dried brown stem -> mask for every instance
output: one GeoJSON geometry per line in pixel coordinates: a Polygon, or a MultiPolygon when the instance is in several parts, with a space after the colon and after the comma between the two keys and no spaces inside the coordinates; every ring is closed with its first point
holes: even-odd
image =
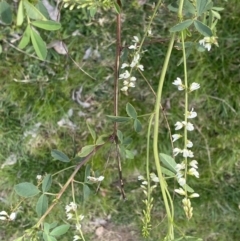
{"type": "MultiPolygon", "coordinates": [[[[119,68],[121,49],[121,15],[119,14],[117,14],[116,21],[117,25],[116,34],[116,51],[115,64],[115,68],[114,85],[114,115],[117,116],[118,116],[118,95],[119,90],[118,85],[119,85],[118,81],[119,75],[119,68]]],[[[116,121],[114,124],[114,134],[116,140],[116,138],[118,125],[116,121]]]]}
{"type": "MultiPolygon", "coordinates": [[[[118,106],[119,88],[119,72],[120,60],[120,56],[122,48],[121,43],[121,14],[119,13],[116,18],[116,48],[115,67],[114,86],[114,115],[118,117],[118,106]]],[[[116,121],[114,124],[114,132],[113,134],[116,146],[116,157],[118,165],[119,177],[120,185],[120,189],[123,200],[124,199],[126,198],[124,190],[124,187],[122,173],[121,159],[119,151],[118,141],[117,134],[118,124],[116,121]]],[[[120,0],[117,0],[117,4],[118,4],[120,9],[122,8],[120,0]]]]}
{"type": "Polygon", "coordinates": [[[51,211],[58,202],[63,194],[66,190],[69,185],[73,181],[75,176],[78,172],[81,167],[88,162],[91,157],[101,148],[104,144],[102,145],[96,146],[94,150],[83,159],[76,167],[76,168],[65,184],[60,191],[51,205],[41,218],[39,220],[36,225],[36,227],[39,227],[42,223],[46,217],[51,211]]]}

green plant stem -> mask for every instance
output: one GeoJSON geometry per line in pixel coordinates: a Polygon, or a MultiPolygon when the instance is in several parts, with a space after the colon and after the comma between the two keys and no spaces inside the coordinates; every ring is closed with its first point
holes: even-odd
{"type": "MultiPolygon", "coordinates": [[[[159,0],[156,6],[155,7],[154,11],[150,19],[146,29],[143,37],[139,45],[138,50],[133,54],[136,55],[134,54],[138,54],[140,53],[145,40],[151,27],[153,21],[161,4],[162,2],[162,0],[159,0]]],[[[133,66],[130,70],[130,77],[131,75],[133,70],[133,66]]],[[[152,89],[151,87],[151,89],[153,92],[154,94],[154,91],[152,89]]],[[[139,72],[141,72],[140,69],[139,72]]]]}
{"type": "Polygon", "coordinates": [[[145,40],[145,39],[147,36],[152,24],[153,20],[155,17],[160,6],[162,2],[162,0],[159,0],[156,6],[155,7],[154,11],[151,17],[148,25],[145,32],[140,44],[138,49],[138,53],[139,53],[145,40]]]}
{"type": "Polygon", "coordinates": [[[183,8],[184,0],[180,0],[179,5],[178,12],[178,16],[180,20],[181,23],[183,18],[182,12],[183,8]]]}
{"type": "Polygon", "coordinates": [[[148,186],[148,201],[150,201],[150,187],[151,189],[150,182],[150,178],[149,163],[149,159],[150,145],[150,141],[151,127],[154,115],[153,113],[150,117],[148,128],[147,139],[147,149],[146,164],[146,171],[148,186]]]}
{"type": "MultiPolygon", "coordinates": [[[[181,33],[182,48],[183,56],[184,72],[184,76],[185,94],[185,107],[184,120],[186,124],[188,120],[188,118],[187,120],[188,114],[188,83],[187,68],[186,55],[185,46],[184,33],[182,30],[181,33]]],[[[187,143],[188,139],[187,134],[187,127],[185,124],[184,129],[184,149],[187,149],[187,143]]],[[[186,181],[187,178],[187,156],[184,161],[185,163],[185,173],[184,177],[186,181]]],[[[186,185],[185,187],[185,191],[187,194],[186,189],[186,185]]]]}
{"type": "Polygon", "coordinates": [[[174,239],[173,224],[173,213],[171,213],[166,193],[167,192],[166,183],[164,178],[162,174],[159,155],[158,146],[158,142],[159,122],[160,108],[163,85],[169,62],[174,42],[175,37],[175,33],[173,33],[171,37],[167,52],[163,66],[161,73],[157,94],[157,96],[155,104],[155,115],[154,128],[153,145],[154,157],[158,175],[160,183],[161,190],[168,219],[168,237],[171,239],[169,240],[174,239]]]}
{"type": "Polygon", "coordinates": [[[143,230],[142,228],[143,235],[145,238],[149,236],[149,230],[151,226],[151,211],[152,207],[151,192],[152,194],[151,186],[150,181],[151,183],[150,176],[150,168],[149,170],[150,164],[149,160],[150,154],[150,144],[151,132],[151,128],[154,116],[152,113],[149,119],[148,129],[147,136],[147,144],[146,163],[146,168],[147,186],[147,199],[146,201],[144,197],[144,202],[146,206],[145,208],[146,208],[143,213],[144,214],[143,225],[143,230]]]}

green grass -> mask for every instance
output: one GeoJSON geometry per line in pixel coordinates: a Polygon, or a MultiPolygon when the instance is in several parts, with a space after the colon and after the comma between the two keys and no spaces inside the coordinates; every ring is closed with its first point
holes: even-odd
{"type": "MultiPolygon", "coordinates": [[[[8,166],[0,170],[1,199],[0,210],[8,210],[19,199],[12,191],[13,185],[25,181],[36,182],[36,175],[56,172],[73,164],[65,164],[54,161],[50,154],[52,148],[65,152],[70,157],[74,157],[84,145],[92,143],[86,124],[87,119],[99,135],[104,133],[111,134],[113,127],[111,122],[105,118],[105,114],[113,114],[113,90],[114,40],[115,18],[113,13],[99,13],[98,17],[104,17],[107,22],[101,29],[95,21],[89,26],[89,21],[84,14],[78,14],[75,9],[70,15],[66,10],[62,15],[64,31],[55,34],[68,44],[70,53],[96,80],[92,80],[74,66],[69,57],[56,55],[51,49],[48,59],[52,64],[41,63],[9,48],[7,53],[0,54],[0,108],[0,165],[14,152],[17,156],[18,162],[12,166],[8,166]],[[91,105],[90,109],[84,109],[71,99],[71,91],[79,87],[83,85],[82,100],[88,100],[91,105]],[[58,127],[57,122],[66,115],[71,107],[75,114],[70,118],[78,127],[74,130],[58,127]],[[89,60],[83,63],[82,57],[89,46],[98,49],[102,57],[98,60],[89,60]],[[24,131],[31,130],[38,121],[42,123],[34,139],[24,137],[24,131]],[[27,75],[32,79],[45,76],[49,78],[47,82],[42,79],[29,83],[14,82],[13,78],[21,80],[27,75]],[[71,33],[78,28],[82,36],[71,37],[71,33]],[[77,114],[79,110],[85,112],[86,116],[80,118],[77,114]]],[[[201,89],[190,96],[190,102],[199,115],[195,122],[198,130],[190,135],[194,143],[194,153],[199,163],[200,179],[192,181],[191,186],[200,194],[200,198],[192,200],[194,211],[193,219],[189,222],[185,218],[179,197],[174,197],[176,224],[185,234],[200,237],[205,241],[217,241],[240,240],[239,228],[240,224],[238,217],[240,196],[239,187],[240,154],[239,149],[240,142],[239,75],[239,17],[240,5],[237,1],[218,3],[225,8],[218,26],[219,48],[215,47],[209,52],[192,55],[189,60],[189,81],[201,83],[201,89]]],[[[133,137],[134,142],[127,148],[138,151],[134,160],[123,160],[123,172],[128,200],[124,202],[120,200],[120,196],[117,186],[118,179],[117,164],[113,161],[114,149],[109,144],[90,162],[95,173],[104,174],[105,178],[98,195],[95,194],[96,186],[91,186],[92,194],[86,202],[82,204],[82,185],[76,187],[76,197],[86,218],[85,225],[88,240],[94,240],[94,230],[89,231],[87,223],[97,217],[101,218],[111,214],[110,222],[122,232],[121,226],[134,224],[133,230],[137,230],[136,240],[141,240],[141,213],[144,205],[141,201],[143,195],[136,177],[145,173],[146,133],[135,134],[132,130],[132,126],[120,123],[119,128],[127,136],[133,137]]],[[[182,66],[175,66],[180,58],[180,51],[174,50],[164,88],[164,102],[168,97],[172,107],[166,111],[170,127],[182,116],[182,108],[178,105],[184,101],[181,93],[176,93],[172,82],[177,77],[183,77],[182,66]]],[[[137,87],[130,92],[129,96],[120,95],[120,115],[126,115],[125,106],[128,101],[134,106],[140,115],[153,112],[154,97],[144,81],[137,81],[137,87]]],[[[148,49],[142,60],[146,70],[144,74],[156,90],[163,60],[167,48],[166,43],[154,43],[143,47],[148,49]]],[[[36,222],[33,200],[23,204],[16,223],[5,224],[0,234],[9,241],[13,233],[18,234],[36,222]]],[[[135,6],[130,6],[126,13],[126,20],[123,24],[123,41],[130,42],[133,35],[142,35],[143,28],[146,24],[144,14],[151,14],[151,8],[145,7],[137,14],[131,14],[135,6]]],[[[157,190],[154,194],[154,207],[152,215],[153,224],[150,240],[162,240],[166,228],[163,221],[165,216],[162,200],[157,190]]],[[[154,24],[155,35],[163,37],[168,36],[168,28],[173,20],[169,16],[165,8],[154,24]]],[[[167,127],[162,120],[159,145],[161,152],[171,153],[167,127]]],[[[70,189],[53,212],[61,223],[65,219],[64,206],[71,201],[70,189]]],[[[52,191],[56,193],[59,188],[58,184],[63,184],[71,174],[71,169],[59,175],[52,191]]],[[[84,168],[77,175],[78,182],[84,179],[84,168]]],[[[147,128],[148,117],[141,117],[142,125],[147,128]]],[[[151,172],[156,170],[151,158],[151,172]]],[[[174,184],[170,182],[170,187],[174,189],[174,184]]],[[[50,39],[52,36],[43,36],[50,39]]]]}

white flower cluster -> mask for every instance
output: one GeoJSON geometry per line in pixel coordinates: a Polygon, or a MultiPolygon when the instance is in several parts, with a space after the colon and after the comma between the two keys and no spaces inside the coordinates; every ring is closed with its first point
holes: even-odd
{"type": "Polygon", "coordinates": [[[216,44],[214,45],[218,46],[217,37],[211,36],[213,37],[204,37],[203,39],[199,40],[199,44],[202,45],[203,45],[203,47],[209,51],[211,50],[211,48],[212,44],[216,44]]]}
{"type": "Polygon", "coordinates": [[[104,180],[104,176],[99,176],[98,178],[90,176],[88,176],[87,179],[92,182],[95,183],[96,183],[100,182],[104,180]]]}
{"type": "MultiPolygon", "coordinates": [[[[185,85],[183,85],[182,81],[178,76],[176,80],[174,80],[174,82],[172,84],[177,86],[178,90],[181,91],[185,89],[186,88],[185,85]]],[[[190,85],[189,92],[191,92],[200,88],[200,84],[194,82],[190,85]]]]}
{"type": "Polygon", "coordinates": [[[65,206],[66,216],[67,216],[67,220],[72,219],[74,211],[75,213],[77,209],[77,204],[73,202],[71,202],[71,203],[65,206]]]}
{"type": "Polygon", "coordinates": [[[144,69],[143,65],[139,63],[140,59],[140,55],[138,50],[137,52],[139,40],[137,36],[134,36],[133,39],[134,44],[130,46],[129,45],[129,49],[132,49],[137,51],[134,53],[132,62],[130,64],[126,63],[123,63],[120,69],[131,68],[130,72],[127,70],[125,70],[125,72],[119,75],[119,79],[122,79],[124,87],[121,88],[122,91],[126,91],[131,87],[135,87],[136,77],[130,75],[133,68],[137,68],[142,71],[144,71],[144,69]]]}
{"type": "Polygon", "coordinates": [[[15,220],[17,215],[16,212],[12,212],[10,215],[5,211],[1,211],[0,214],[0,220],[6,221],[4,220],[9,221],[14,221],[15,220]]]}
{"type": "MultiPolygon", "coordinates": [[[[80,234],[82,234],[81,230],[81,226],[80,222],[84,219],[84,215],[80,214],[82,215],[77,215],[77,204],[73,202],[71,202],[71,203],[65,206],[65,210],[67,218],[67,220],[73,219],[73,215],[75,214],[76,220],[75,218],[76,222],[76,230],[80,232],[80,234]]],[[[78,235],[74,235],[73,240],[74,241],[83,239],[78,235]]]]}
{"type": "MultiPolygon", "coordinates": [[[[183,149],[177,148],[173,148],[173,155],[176,156],[181,153],[184,159],[181,163],[176,165],[176,177],[179,184],[182,188],[175,189],[175,192],[186,197],[183,200],[183,207],[186,215],[189,220],[192,216],[192,212],[193,208],[191,207],[191,203],[189,198],[199,197],[199,194],[195,193],[188,195],[186,188],[186,174],[199,178],[198,166],[198,162],[195,160],[193,160],[188,163],[186,158],[193,158],[194,156],[193,152],[189,149],[193,147],[193,141],[187,140],[183,149]]],[[[197,113],[193,109],[187,112],[184,121],[177,121],[175,125],[175,130],[179,130],[185,127],[187,131],[193,131],[194,127],[192,123],[185,120],[190,119],[197,117],[197,113]]],[[[191,92],[200,88],[200,84],[193,82],[188,90],[184,84],[183,86],[182,80],[178,77],[172,84],[176,85],[179,91],[185,90],[191,92]]],[[[172,141],[174,142],[176,141],[183,136],[179,134],[172,134],[172,141]]]]}
{"type": "MultiPolygon", "coordinates": [[[[150,192],[152,192],[155,187],[156,189],[157,185],[155,184],[159,183],[159,178],[157,177],[155,173],[150,173],[150,178],[151,180],[154,184],[150,186],[150,192]]],[[[138,180],[143,182],[140,184],[142,185],[140,185],[143,190],[144,193],[147,197],[147,191],[146,191],[148,183],[148,182],[141,174],[139,177],[138,175],[138,180]]]]}

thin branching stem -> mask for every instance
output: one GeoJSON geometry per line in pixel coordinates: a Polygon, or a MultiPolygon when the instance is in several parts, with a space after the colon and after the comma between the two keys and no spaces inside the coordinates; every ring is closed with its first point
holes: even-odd
{"type": "MultiPolygon", "coordinates": [[[[120,56],[122,48],[121,41],[121,15],[119,12],[116,17],[116,50],[115,63],[114,92],[114,115],[118,117],[119,99],[119,72],[120,60],[120,56]]],[[[117,136],[118,124],[116,121],[114,124],[114,132],[113,134],[116,145],[116,160],[117,158],[120,186],[121,194],[123,199],[125,200],[126,198],[124,190],[124,185],[123,181],[122,172],[121,157],[120,157],[118,141],[117,136]]],[[[120,10],[121,8],[121,1],[117,0],[117,5],[118,3],[120,10]]]]}
{"type": "MultiPolygon", "coordinates": [[[[119,12],[116,17],[116,50],[115,63],[114,87],[114,115],[117,116],[118,116],[118,106],[119,88],[119,67],[120,63],[121,45],[121,15],[119,12]]],[[[114,137],[115,137],[117,133],[118,124],[116,121],[114,124],[114,137]]]]}
{"type": "Polygon", "coordinates": [[[42,217],[39,220],[35,226],[38,227],[39,227],[47,216],[55,206],[57,204],[61,197],[68,187],[73,181],[75,176],[78,172],[81,167],[88,162],[91,157],[100,149],[102,148],[104,144],[102,145],[96,146],[94,150],[81,161],[76,167],[76,168],[69,178],[65,184],[59,192],[53,202],[49,207],[42,217]]]}
{"type": "Polygon", "coordinates": [[[160,182],[161,192],[163,197],[165,208],[167,213],[168,221],[168,237],[171,239],[169,240],[174,239],[173,226],[173,214],[172,214],[169,206],[167,194],[165,194],[169,191],[167,190],[166,183],[161,170],[161,169],[158,146],[159,146],[158,136],[159,132],[159,120],[161,105],[161,101],[163,85],[167,70],[175,38],[175,34],[172,34],[165,59],[161,73],[157,94],[157,96],[155,104],[155,113],[154,130],[154,134],[153,147],[155,163],[157,170],[158,175],[160,182]]]}

